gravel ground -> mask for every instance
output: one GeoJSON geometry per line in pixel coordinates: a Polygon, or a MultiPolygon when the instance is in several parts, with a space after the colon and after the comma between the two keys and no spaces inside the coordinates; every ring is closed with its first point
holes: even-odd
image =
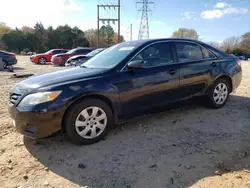
{"type": "MultiPolygon", "coordinates": [[[[221,187],[250,188],[250,115],[250,62],[243,62],[243,77],[242,84],[232,96],[224,108],[217,110],[208,109],[194,101],[189,102],[183,106],[169,109],[164,112],[157,113],[130,121],[119,126],[110,132],[106,139],[96,144],[85,146],[74,146],[63,133],[58,133],[48,138],[39,140],[31,140],[19,134],[12,128],[8,114],[7,109],[10,88],[21,79],[9,79],[13,73],[0,72],[0,95],[1,99],[0,106],[0,187],[20,187],[24,188],[35,187],[87,187],[122,188],[126,187],[139,188],[163,188],[190,187],[194,188],[203,187],[221,187]]],[[[62,69],[47,65],[33,65],[26,56],[18,56],[18,63],[15,67],[15,73],[32,73],[36,74],[54,69],[62,69]]]]}

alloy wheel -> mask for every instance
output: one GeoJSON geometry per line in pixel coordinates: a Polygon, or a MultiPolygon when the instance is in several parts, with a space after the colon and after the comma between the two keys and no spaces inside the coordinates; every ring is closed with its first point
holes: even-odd
{"type": "Polygon", "coordinates": [[[46,64],[46,62],[45,58],[40,58],[39,61],[40,64],[46,64]]]}
{"type": "Polygon", "coordinates": [[[213,99],[216,104],[219,105],[223,104],[226,100],[228,95],[228,89],[226,84],[224,83],[219,83],[214,89],[213,95],[213,99]]]}

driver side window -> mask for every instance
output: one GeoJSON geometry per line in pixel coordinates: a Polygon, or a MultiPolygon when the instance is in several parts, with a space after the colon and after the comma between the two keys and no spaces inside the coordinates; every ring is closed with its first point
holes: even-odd
{"type": "Polygon", "coordinates": [[[148,47],[138,54],[134,59],[135,60],[140,60],[144,61],[144,66],[145,68],[154,67],[170,64],[174,62],[173,59],[171,50],[170,45],[170,43],[163,42],[161,43],[154,44],[148,47]]]}

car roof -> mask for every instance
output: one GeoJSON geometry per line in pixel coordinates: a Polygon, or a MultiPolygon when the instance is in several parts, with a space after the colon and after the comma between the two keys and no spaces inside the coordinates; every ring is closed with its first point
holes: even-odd
{"type": "Polygon", "coordinates": [[[139,40],[131,41],[120,43],[122,47],[123,46],[131,46],[138,47],[143,45],[147,45],[156,42],[172,41],[177,42],[194,42],[203,46],[204,47],[208,48],[214,52],[217,56],[221,56],[223,57],[227,56],[224,52],[209,45],[201,41],[196,40],[192,39],[178,38],[159,38],[157,39],[149,39],[139,40]]]}
{"type": "Polygon", "coordinates": [[[62,49],[58,48],[60,49],[52,49],[48,51],[55,50],[67,50],[68,52],[68,49],[64,49],[60,48],[62,49]]]}
{"type": "Polygon", "coordinates": [[[11,52],[7,52],[7,51],[0,50],[0,52],[8,54],[11,54],[11,52]]]}
{"type": "Polygon", "coordinates": [[[180,38],[158,38],[156,39],[149,39],[137,40],[125,42],[123,43],[130,43],[136,45],[140,45],[148,43],[158,42],[163,41],[174,41],[178,42],[179,41],[190,42],[194,42],[204,44],[203,42],[196,40],[192,39],[180,38]]]}
{"type": "Polygon", "coordinates": [[[93,47],[78,47],[73,49],[81,49],[92,50],[97,49],[93,47]]]}

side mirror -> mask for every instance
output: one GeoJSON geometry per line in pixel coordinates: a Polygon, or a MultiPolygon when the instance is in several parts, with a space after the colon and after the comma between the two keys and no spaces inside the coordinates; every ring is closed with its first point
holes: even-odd
{"type": "Polygon", "coordinates": [[[129,70],[130,69],[143,69],[144,67],[144,61],[142,60],[135,60],[130,62],[129,62],[127,66],[129,70]]]}

